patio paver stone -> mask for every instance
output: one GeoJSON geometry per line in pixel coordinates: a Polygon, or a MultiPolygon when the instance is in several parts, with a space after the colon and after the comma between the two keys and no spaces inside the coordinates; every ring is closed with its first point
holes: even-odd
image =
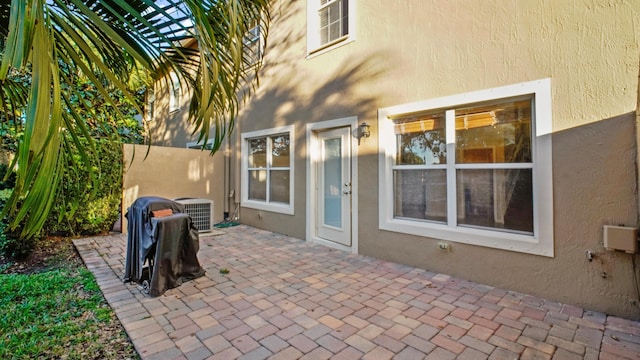
{"type": "Polygon", "coordinates": [[[142,359],[456,359],[640,359],[640,323],[469,281],[442,274],[311,244],[291,237],[242,225],[224,229],[224,234],[213,236],[201,235],[198,257],[206,272],[204,277],[187,282],[157,298],[146,297],[135,284],[122,284],[127,238],[120,234],[74,240],[74,244],[88,269],[93,273],[106,299],[115,312],[142,359]],[[220,269],[229,269],[229,274],[221,274],[220,269]]]}

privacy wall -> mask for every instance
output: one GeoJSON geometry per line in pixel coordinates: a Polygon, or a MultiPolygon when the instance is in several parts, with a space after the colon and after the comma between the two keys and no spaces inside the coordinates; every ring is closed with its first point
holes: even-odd
{"type": "MultiPolygon", "coordinates": [[[[214,200],[214,221],[219,222],[223,220],[224,180],[223,164],[224,160],[222,154],[211,156],[209,152],[191,149],[125,144],[123,154],[123,193],[122,214],[126,213],[128,208],[138,197],[147,196],[158,196],[170,199],[190,197],[214,200]]],[[[123,232],[126,232],[127,226],[126,219],[123,218],[122,227],[123,232]]]]}

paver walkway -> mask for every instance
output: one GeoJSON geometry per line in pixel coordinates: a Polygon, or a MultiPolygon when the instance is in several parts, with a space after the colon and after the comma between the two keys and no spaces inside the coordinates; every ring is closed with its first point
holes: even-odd
{"type": "Polygon", "coordinates": [[[107,300],[118,316],[142,359],[392,359],[622,359],[640,359],[640,323],[595,312],[424,270],[310,244],[301,240],[245,226],[236,226],[217,236],[201,236],[199,258],[207,273],[204,277],[185,283],[157,298],[145,297],[135,285],[122,283],[126,236],[122,234],[75,240],[75,244],[86,265],[94,274],[107,300]],[[220,269],[229,269],[228,275],[221,274],[220,269]]]}

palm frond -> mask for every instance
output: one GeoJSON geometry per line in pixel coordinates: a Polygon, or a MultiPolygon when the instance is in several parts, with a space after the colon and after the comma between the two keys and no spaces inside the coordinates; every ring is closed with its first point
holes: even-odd
{"type": "MultiPolygon", "coordinates": [[[[241,97],[240,92],[247,81],[257,77],[257,66],[248,66],[249,50],[243,44],[243,38],[252,27],[259,24],[266,34],[269,18],[269,0],[166,0],[161,3],[153,0],[0,0],[0,42],[2,57],[0,64],[0,83],[3,109],[24,107],[24,133],[16,155],[17,185],[3,212],[12,215],[11,227],[15,229],[21,221],[26,221],[23,237],[33,236],[39,231],[51,208],[69,143],[63,134],[68,133],[74,146],[79,148],[82,157],[93,156],[91,141],[88,147],[82,146],[81,138],[90,139],[86,126],[76,112],[82,109],[91,111],[85,103],[73,107],[68,99],[80,96],[72,85],[80,76],[89,79],[104,98],[109,99],[109,89],[119,89],[131,104],[137,104],[126,84],[135,67],[143,67],[157,81],[172,71],[194,91],[189,113],[201,140],[208,139],[210,128],[214,133],[213,151],[217,150],[224,139],[233,130],[241,97]],[[14,86],[9,77],[12,69],[28,69],[31,74],[31,86],[28,90],[14,86]],[[193,39],[198,47],[190,46],[193,39]]],[[[116,109],[114,116],[122,116],[116,109]]]]}
{"type": "MultiPolygon", "coordinates": [[[[55,189],[59,180],[60,164],[57,159],[60,148],[59,126],[62,110],[60,98],[52,98],[52,94],[60,93],[60,85],[56,67],[49,66],[56,61],[53,51],[52,39],[42,8],[35,7],[33,12],[26,12],[24,22],[34,23],[31,59],[32,69],[32,83],[28,100],[24,135],[20,142],[17,157],[18,169],[15,188],[3,212],[5,214],[10,214],[20,221],[12,221],[9,226],[15,230],[21,221],[25,219],[25,224],[21,235],[28,238],[37,234],[44,223],[53,203],[55,192],[49,191],[51,185],[55,189]],[[40,119],[40,121],[27,121],[30,119],[40,119]],[[17,204],[22,203],[19,209],[17,204]]],[[[9,57],[5,52],[3,60],[13,64],[16,58],[21,58],[24,44],[14,42],[15,50],[9,57]]]]}

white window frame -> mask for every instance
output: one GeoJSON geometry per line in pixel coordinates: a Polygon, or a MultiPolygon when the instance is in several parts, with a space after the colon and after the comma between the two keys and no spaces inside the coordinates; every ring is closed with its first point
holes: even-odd
{"type": "Polygon", "coordinates": [[[145,119],[148,123],[149,122],[153,121],[155,118],[155,103],[156,99],[155,92],[155,88],[152,84],[147,90],[147,95],[145,113],[145,119]]]}
{"type": "MultiPolygon", "coordinates": [[[[405,104],[379,109],[378,115],[379,137],[379,229],[448,241],[551,257],[554,257],[553,220],[552,135],[551,82],[549,78],[539,80],[405,104]],[[534,135],[532,139],[533,208],[534,220],[532,235],[478,228],[456,226],[455,221],[442,224],[394,217],[394,192],[393,169],[397,149],[392,119],[403,115],[438,109],[452,109],[472,104],[521,96],[533,95],[533,110],[534,118],[532,125],[534,135]]],[[[446,127],[447,158],[455,158],[455,118],[449,115],[446,127]]],[[[451,202],[451,194],[456,188],[455,177],[448,175],[447,182],[449,206],[456,204],[451,202]]],[[[448,208],[450,219],[455,210],[448,208]]]]}
{"type": "Polygon", "coordinates": [[[170,72],[169,93],[169,112],[174,112],[180,110],[181,86],[177,74],[173,71],[170,72]]]}
{"type": "Polygon", "coordinates": [[[355,0],[342,0],[347,2],[348,13],[347,17],[348,25],[347,34],[324,44],[321,43],[320,32],[320,18],[319,13],[320,9],[329,5],[336,0],[331,0],[326,4],[321,4],[320,0],[307,0],[307,52],[308,56],[318,55],[333,49],[347,44],[355,40],[355,31],[356,27],[355,18],[355,0]]]}
{"type": "MultiPolygon", "coordinates": [[[[294,158],[295,154],[294,129],[293,125],[242,133],[241,138],[242,171],[241,174],[241,206],[254,209],[286,214],[294,215],[294,158]],[[290,173],[289,180],[289,204],[274,202],[268,202],[268,196],[266,201],[261,201],[249,199],[248,195],[249,185],[249,172],[248,161],[249,149],[248,140],[263,137],[270,137],[283,134],[289,134],[290,159],[289,168],[290,173]]],[[[279,168],[273,168],[267,167],[266,170],[276,170],[279,168]]],[[[267,179],[267,191],[269,191],[269,184],[267,179]]],[[[268,148],[267,154],[271,154],[268,148]]]]}
{"type": "Polygon", "coordinates": [[[252,66],[258,64],[262,56],[263,52],[262,30],[259,23],[253,27],[248,30],[243,39],[243,43],[245,47],[249,50],[253,50],[255,48],[255,52],[252,51],[252,56],[247,58],[247,65],[252,66]]]}

